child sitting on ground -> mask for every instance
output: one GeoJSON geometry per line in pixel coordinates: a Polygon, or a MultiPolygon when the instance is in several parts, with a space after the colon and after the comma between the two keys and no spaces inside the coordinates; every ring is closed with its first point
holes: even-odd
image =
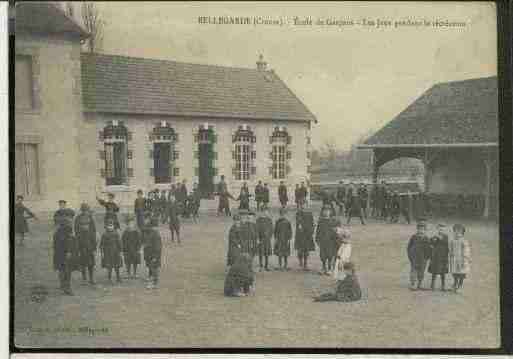
{"type": "Polygon", "coordinates": [[[234,263],[230,268],[225,279],[224,288],[224,296],[237,297],[248,296],[253,289],[254,292],[255,276],[252,266],[250,255],[247,252],[237,256],[234,263]]]}
{"type": "Polygon", "coordinates": [[[348,262],[343,264],[343,270],[346,276],[341,280],[337,280],[336,288],[335,292],[321,294],[321,295],[313,298],[315,302],[336,301],[343,302],[351,302],[360,300],[362,296],[361,289],[359,284],[358,279],[355,273],[355,267],[352,262],[348,262]]]}

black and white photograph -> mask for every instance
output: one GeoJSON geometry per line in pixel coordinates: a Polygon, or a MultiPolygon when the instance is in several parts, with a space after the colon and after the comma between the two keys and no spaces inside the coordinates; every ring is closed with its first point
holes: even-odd
{"type": "Polygon", "coordinates": [[[499,182],[499,112],[497,9],[495,2],[86,2],[24,1],[9,5],[9,31],[15,35],[14,119],[11,143],[14,229],[11,238],[13,341],[17,349],[244,348],[288,348],[493,349],[501,346],[499,182]]]}

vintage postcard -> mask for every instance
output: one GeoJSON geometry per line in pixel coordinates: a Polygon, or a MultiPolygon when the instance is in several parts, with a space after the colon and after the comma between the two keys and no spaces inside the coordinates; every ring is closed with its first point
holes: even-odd
{"type": "Polygon", "coordinates": [[[15,35],[15,132],[11,142],[14,154],[14,228],[12,238],[14,341],[16,348],[167,348],[424,348],[487,349],[500,347],[498,109],[497,46],[497,10],[494,2],[149,2],[20,2],[9,7],[9,27],[15,35]]]}

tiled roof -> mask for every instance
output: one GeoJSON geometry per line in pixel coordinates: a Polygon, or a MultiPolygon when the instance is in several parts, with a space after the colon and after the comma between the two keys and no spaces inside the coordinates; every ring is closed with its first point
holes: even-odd
{"type": "Polygon", "coordinates": [[[441,83],[432,87],[385,126],[365,142],[366,145],[423,144],[441,144],[498,143],[498,100],[497,77],[487,77],[454,82],[441,83]]]}
{"type": "Polygon", "coordinates": [[[48,34],[66,33],[79,38],[84,38],[88,37],[88,33],[84,29],[71,19],[65,15],[62,9],[58,8],[56,5],[49,2],[24,2],[16,2],[14,21],[16,32],[25,32],[48,34]]]}
{"type": "Polygon", "coordinates": [[[315,117],[274,72],[247,68],[239,68],[185,63],[170,61],[99,54],[82,54],[82,66],[83,100],[86,111],[110,113],[137,114],[149,114],[181,116],[284,120],[305,121],[315,121],[315,117]]]}

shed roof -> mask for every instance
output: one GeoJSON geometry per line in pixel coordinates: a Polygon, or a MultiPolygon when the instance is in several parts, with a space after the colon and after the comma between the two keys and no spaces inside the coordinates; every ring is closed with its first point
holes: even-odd
{"type": "Polygon", "coordinates": [[[366,141],[363,147],[396,146],[407,146],[411,145],[426,146],[446,145],[450,146],[463,145],[494,144],[498,143],[498,100],[497,77],[488,77],[436,84],[392,120],[366,141]]]}
{"type": "Polygon", "coordinates": [[[172,61],[100,54],[82,54],[82,71],[83,101],[86,111],[104,113],[139,114],[248,119],[261,119],[303,121],[316,121],[315,117],[274,72],[248,68],[239,68],[187,63],[172,61]]]}
{"type": "Polygon", "coordinates": [[[65,15],[64,11],[54,4],[47,2],[22,1],[24,2],[17,2],[15,8],[15,16],[10,20],[14,21],[16,32],[24,32],[44,34],[56,34],[65,33],[71,36],[83,39],[90,35],[85,30],[72,19],[65,15]]]}

